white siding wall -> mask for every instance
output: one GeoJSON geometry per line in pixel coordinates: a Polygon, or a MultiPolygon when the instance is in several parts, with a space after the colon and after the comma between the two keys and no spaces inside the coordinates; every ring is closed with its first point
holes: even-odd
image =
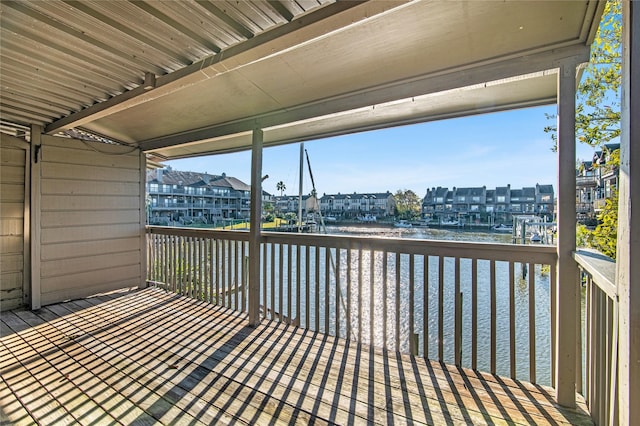
{"type": "Polygon", "coordinates": [[[43,305],[126,287],[138,286],[143,282],[142,253],[144,231],[144,193],[142,183],[145,171],[140,160],[140,153],[129,148],[43,136],[41,161],[40,270],[41,301],[43,305]]]}
{"type": "Polygon", "coordinates": [[[25,167],[27,160],[27,142],[2,134],[0,138],[0,310],[11,309],[23,305],[24,301],[23,295],[25,249],[24,230],[25,173],[25,167]]]}

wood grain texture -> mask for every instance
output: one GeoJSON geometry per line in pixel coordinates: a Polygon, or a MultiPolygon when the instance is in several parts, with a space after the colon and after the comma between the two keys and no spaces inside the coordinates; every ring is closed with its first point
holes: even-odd
{"type": "Polygon", "coordinates": [[[143,290],[114,293],[45,307],[36,312],[22,311],[4,312],[1,316],[0,399],[3,403],[5,420],[18,423],[46,422],[89,424],[100,421],[110,423],[283,424],[592,424],[582,405],[576,410],[563,409],[552,403],[552,389],[388,352],[268,320],[255,327],[248,327],[245,315],[153,288],[143,290]]]}

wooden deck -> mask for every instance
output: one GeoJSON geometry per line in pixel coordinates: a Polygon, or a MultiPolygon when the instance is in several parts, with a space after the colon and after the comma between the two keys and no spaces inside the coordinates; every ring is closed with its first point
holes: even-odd
{"type": "Polygon", "coordinates": [[[21,310],[1,314],[1,342],[0,421],[11,424],[252,424],[592,424],[584,409],[572,410],[561,409],[553,404],[550,389],[384,351],[272,322],[250,329],[243,315],[154,289],[110,294],[46,307],[36,312],[21,310]]]}

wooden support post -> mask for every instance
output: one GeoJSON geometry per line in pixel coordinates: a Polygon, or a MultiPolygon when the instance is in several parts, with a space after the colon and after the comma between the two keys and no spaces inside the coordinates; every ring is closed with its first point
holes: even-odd
{"type": "Polygon", "coordinates": [[[140,168],[139,172],[140,176],[139,188],[140,206],[139,214],[140,226],[140,287],[145,289],[148,285],[147,268],[147,239],[146,232],[147,210],[146,201],[146,169],[147,165],[146,160],[146,156],[144,152],[140,151],[139,154],[140,168]]]}
{"type": "Polygon", "coordinates": [[[255,326],[260,323],[259,305],[260,291],[260,255],[261,233],[262,191],[262,164],[263,132],[259,129],[254,129],[252,140],[251,183],[251,206],[250,219],[249,242],[249,282],[248,303],[249,325],[255,326]]]}
{"type": "Polygon", "coordinates": [[[556,377],[555,386],[557,403],[564,406],[574,407],[576,392],[575,384],[576,358],[576,328],[575,323],[577,319],[576,304],[578,267],[572,256],[576,246],[576,212],[575,197],[576,191],[575,168],[576,148],[575,144],[576,64],[572,58],[560,64],[558,79],[558,179],[557,212],[558,234],[557,255],[557,294],[556,335],[556,377]]]}
{"type": "Polygon", "coordinates": [[[619,300],[618,401],[618,419],[620,425],[633,424],[640,419],[640,344],[640,261],[640,206],[640,128],[640,41],[640,3],[628,0],[623,2],[623,45],[621,149],[621,161],[619,179],[619,200],[616,281],[619,300]],[[635,211],[631,209],[635,200],[635,211]]]}
{"type": "Polygon", "coordinates": [[[31,246],[30,254],[31,258],[30,273],[31,278],[30,307],[33,311],[41,308],[41,276],[40,272],[41,256],[41,242],[40,238],[41,232],[41,172],[42,150],[42,127],[37,125],[31,125],[31,156],[30,167],[31,171],[30,206],[30,224],[31,246]]]}

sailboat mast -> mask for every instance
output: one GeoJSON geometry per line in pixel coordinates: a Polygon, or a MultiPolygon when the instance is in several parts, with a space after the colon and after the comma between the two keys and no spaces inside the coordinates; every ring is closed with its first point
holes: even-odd
{"type": "Polygon", "coordinates": [[[302,220],[302,200],[303,182],[304,160],[304,143],[300,143],[300,153],[299,176],[299,189],[298,212],[298,232],[301,233],[303,229],[302,220]]]}

